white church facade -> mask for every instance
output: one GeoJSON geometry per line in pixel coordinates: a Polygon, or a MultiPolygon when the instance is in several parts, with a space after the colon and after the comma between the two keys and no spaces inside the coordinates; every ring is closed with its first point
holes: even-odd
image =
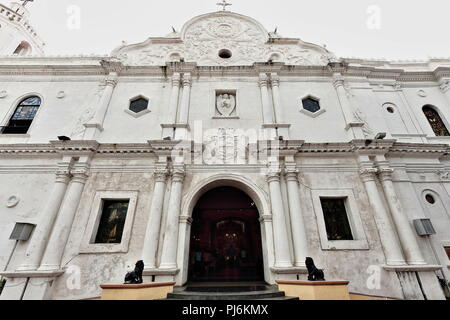
{"type": "Polygon", "coordinates": [[[175,281],[177,286],[204,281],[260,281],[275,285],[276,280],[306,280],[305,257],[312,257],[328,279],[348,279],[351,293],[400,299],[445,299],[445,283],[450,282],[450,58],[411,62],[338,58],[324,47],[269,32],[255,19],[225,10],[197,16],[184,24],[183,28],[164,37],[153,37],[139,44],[123,44],[107,56],[50,57],[43,54],[44,45],[28,22],[28,12],[20,4],[0,5],[0,261],[2,284],[0,299],[91,299],[99,296],[101,283],[120,283],[138,260],[145,261],[145,282],[175,281]]]}

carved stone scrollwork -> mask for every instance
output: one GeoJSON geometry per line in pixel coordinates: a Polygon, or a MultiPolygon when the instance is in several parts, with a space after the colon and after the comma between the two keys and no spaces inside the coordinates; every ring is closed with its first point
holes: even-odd
{"type": "Polygon", "coordinates": [[[154,172],[154,176],[156,181],[159,182],[165,182],[170,171],[165,168],[157,168],[154,172]]]}
{"type": "Polygon", "coordinates": [[[100,63],[107,73],[114,73],[119,74],[124,68],[124,66],[120,60],[115,58],[111,58],[113,59],[106,60],[102,60],[100,63]]]}
{"type": "Polygon", "coordinates": [[[378,174],[378,169],[374,168],[361,168],[359,172],[361,177],[364,182],[369,181],[375,180],[376,176],[377,172],[378,174]]]}

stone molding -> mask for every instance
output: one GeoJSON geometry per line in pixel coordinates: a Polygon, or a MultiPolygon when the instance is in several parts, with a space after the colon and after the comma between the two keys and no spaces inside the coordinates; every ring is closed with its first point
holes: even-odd
{"type": "MultiPolygon", "coordinates": [[[[0,154],[4,156],[9,155],[13,156],[18,155],[43,156],[65,154],[72,156],[95,153],[105,155],[118,155],[116,154],[131,156],[160,155],[165,154],[170,156],[174,150],[194,150],[194,146],[193,141],[180,141],[152,140],[147,143],[100,144],[96,141],[81,140],[64,142],[58,141],[52,141],[48,144],[0,144],[0,154]]],[[[268,150],[278,150],[288,154],[293,152],[301,154],[316,154],[316,153],[332,155],[338,153],[378,154],[393,155],[409,153],[414,154],[422,154],[434,158],[441,158],[446,157],[450,152],[450,146],[443,144],[407,143],[394,142],[395,140],[374,141],[371,145],[365,147],[365,140],[355,140],[351,142],[333,143],[308,143],[298,140],[287,140],[281,141],[267,140],[259,140],[257,148],[259,152],[264,152],[268,150]]]]}

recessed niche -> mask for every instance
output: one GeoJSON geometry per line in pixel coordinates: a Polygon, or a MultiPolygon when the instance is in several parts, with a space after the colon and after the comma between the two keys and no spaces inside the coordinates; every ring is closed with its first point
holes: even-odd
{"type": "Polygon", "coordinates": [[[232,52],[230,50],[226,49],[223,49],[219,51],[219,57],[223,59],[230,59],[232,56],[232,52]]]}

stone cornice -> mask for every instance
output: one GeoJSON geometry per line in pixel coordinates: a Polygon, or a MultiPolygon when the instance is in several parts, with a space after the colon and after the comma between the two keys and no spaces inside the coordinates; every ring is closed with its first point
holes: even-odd
{"type": "MultiPolygon", "coordinates": [[[[350,154],[355,152],[369,154],[386,154],[392,156],[400,155],[405,153],[418,155],[422,154],[438,158],[450,156],[450,146],[442,144],[401,143],[394,140],[375,140],[370,144],[366,146],[366,140],[354,140],[350,142],[306,143],[302,140],[287,140],[281,141],[269,140],[258,141],[257,147],[259,152],[272,151],[279,151],[280,156],[294,156],[298,154],[306,155],[307,154],[350,154]]],[[[48,144],[0,144],[0,154],[5,155],[46,155],[50,154],[55,155],[59,153],[66,154],[74,154],[95,153],[103,156],[128,155],[132,156],[139,155],[150,155],[155,154],[159,156],[171,156],[173,152],[185,151],[188,152],[194,152],[194,143],[191,141],[180,141],[152,140],[147,143],[124,144],[101,144],[96,141],[52,141],[48,144]]]]}
{"type": "MultiPolygon", "coordinates": [[[[10,57],[0,58],[0,74],[7,76],[92,76],[105,75],[105,69],[101,66],[101,61],[113,61],[113,68],[114,72],[120,71],[121,77],[156,77],[165,79],[176,73],[191,73],[192,78],[221,76],[234,77],[258,77],[260,73],[276,73],[281,77],[318,77],[331,79],[336,70],[325,66],[294,66],[276,63],[272,64],[255,64],[251,66],[198,66],[194,63],[168,63],[164,66],[129,66],[121,65],[120,61],[114,61],[103,56],[98,57],[50,58],[45,57],[21,58],[10,57]]],[[[366,66],[348,66],[339,71],[343,77],[352,77],[395,81],[402,82],[438,82],[441,78],[450,77],[450,68],[443,66],[434,70],[410,71],[406,69],[395,68],[366,66]]]]}
{"type": "Polygon", "coordinates": [[[64,154],[72,154],[76,155],[85,154],[90,154],[97,151],[99,144],[97,141],[81,140],[76,140],[78,141],[72,140],[74,141],[50,141],[51,146],[58,152],[64,154]]]}

